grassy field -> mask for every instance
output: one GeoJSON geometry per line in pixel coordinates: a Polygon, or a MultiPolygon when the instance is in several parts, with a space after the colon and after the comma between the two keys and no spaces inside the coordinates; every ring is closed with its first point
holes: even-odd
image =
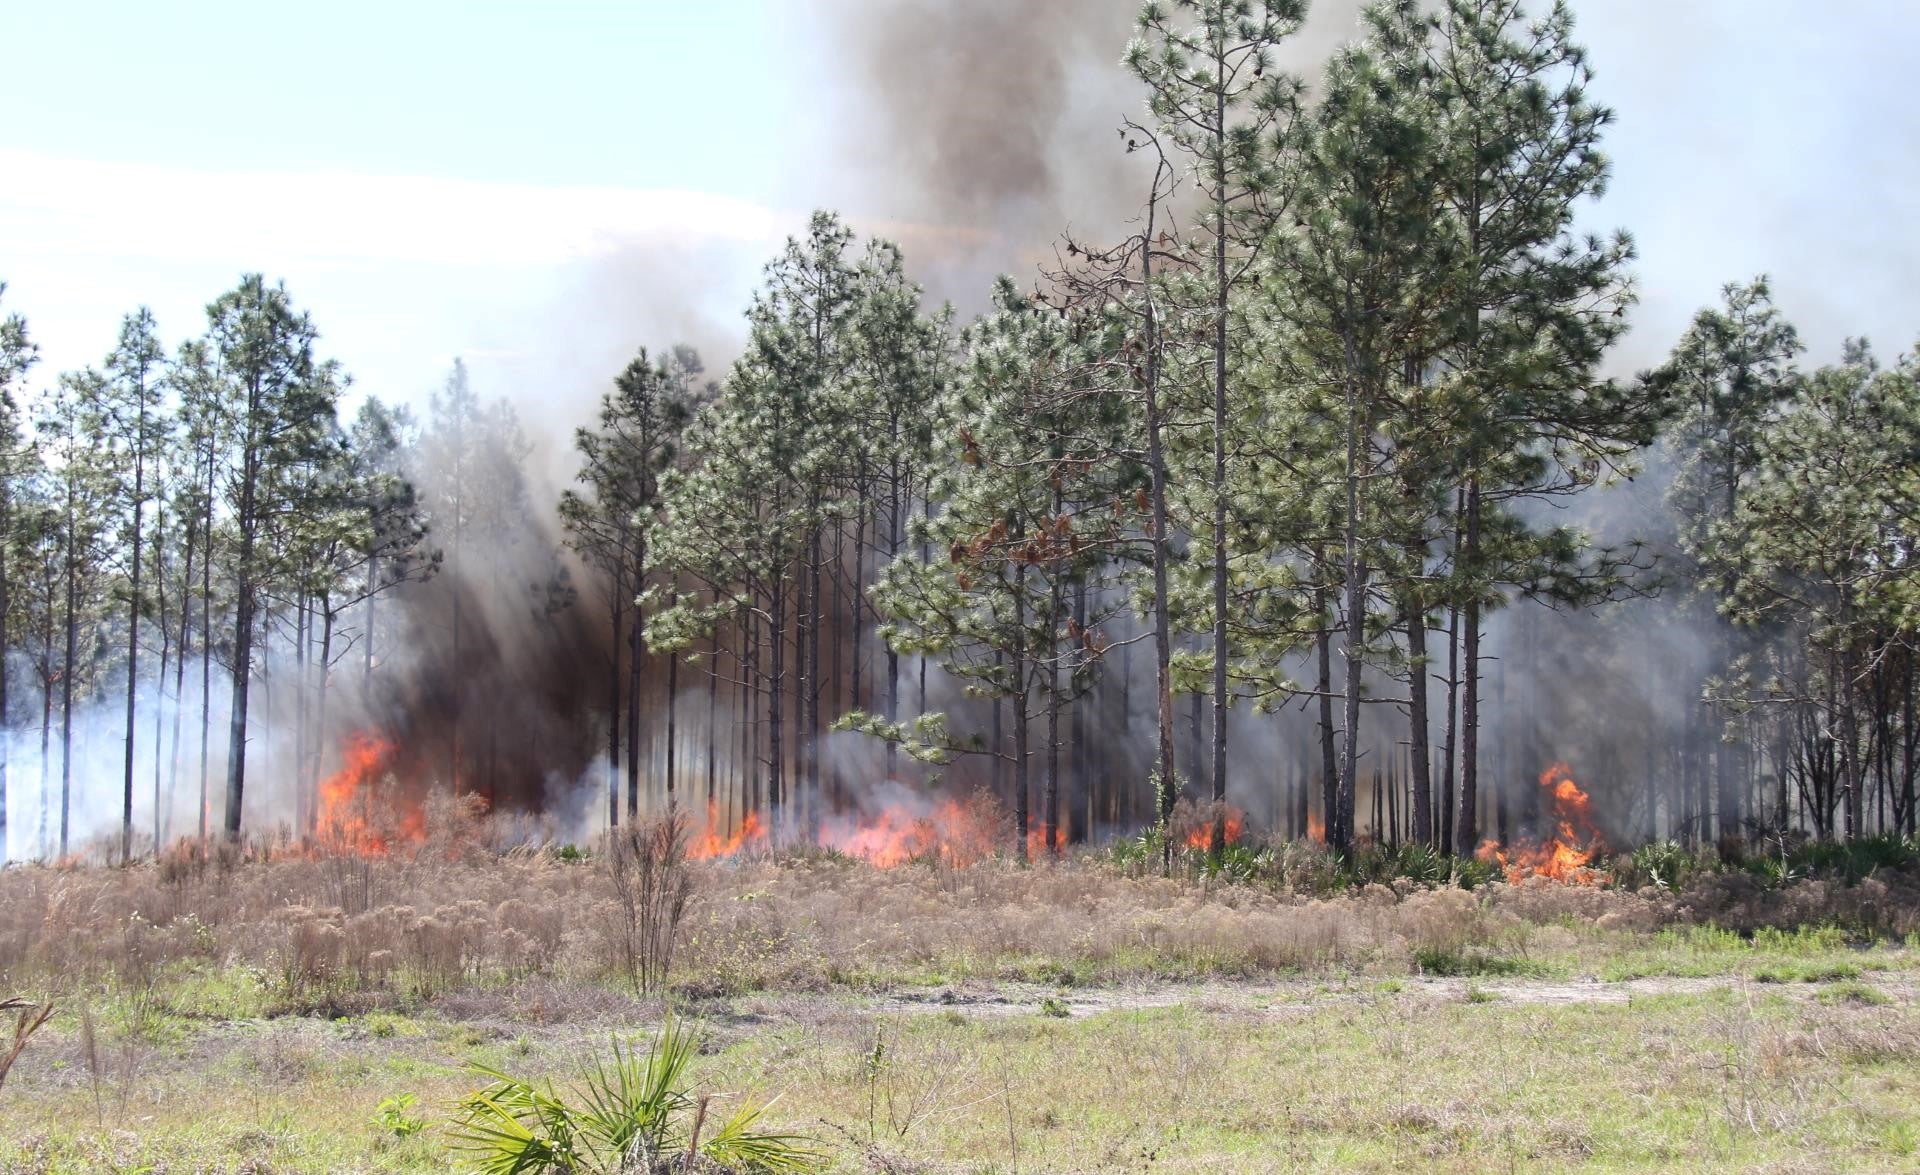
{"type": "MultiPolygon", "coordinates": [[[[774,1099],[769,1122],[814,1137],[833,1172],[1686,1171],[1920,1171],[1920,944],[1844,923],[1726,929],[1675,919],[1703,899],[1543,886],[1367,890],[1318,898],[1121,875],[1094,861],[1038,869],[890,870],[815,860],[700,870],[665,999],[633,996],[605,942],[587,934],[602,896],[591,864],[471,859],[370,869],[334,943],[319,888],[336,864],[287,861],[160,883],[153,870],[0,873],[0,991],[56,1000],[60,1012],[26,1047],[0,1092],[0,1172],[441,1171],[451,1166],[446,1129],[479,1064],[567,1086],[617,1039],[644,1042],[671,1006],[703,1035],[692,1081],[724,1106],[750,1095],[774,1099]],[[488,932],[456,951],[434,939],[456,915],[424,906],[430,891],[486,907],[488,932]],[[519,924],[523,940],[556,944],[546,957],[496,940],[519,924]],[[411,926],[392,911],[400,900],[417,901],[411,926]],[[390,940],[370,937],[373,922],[401,927],[390,940]]],[[[1797,894],[1791,910],[1845,912],[1863,894],[1797,894]]]]}

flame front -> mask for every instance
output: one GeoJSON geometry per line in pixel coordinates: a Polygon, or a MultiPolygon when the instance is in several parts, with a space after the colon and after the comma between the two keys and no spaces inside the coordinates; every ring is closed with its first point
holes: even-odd
{"type": "Polygon", "coordinates": [[[348,736],[341,767],[320,783],[315,826],[315,843],[332,851],[376,856],[388,853],[397,842],[416,843],[425,839],[425,815],[416,805],[397,810],[390,770],[396,748],[390,741],[362,730],[348,736]]]}
{"type": "MultiPolygon", "coordinates": [[[[997,833],[994,822],[977,809],[948,797],[935,802],[930,810],[920,814],[903,805],[891,805],[865,817],[830,817],[819,827],[819,843],[886,869],[917,860],[935,860],[954,865],[970,865],[992,854],[997,833]]],[[[1044,843],[1042,833],[1036,828],[1029,833],[1029,847],[1034,851],[1044,843]]]]}
{"type": "MultiPolygon", "coordinates": [[[[1216,815],[1212,810],[1200,812],[1184,834],[1184,843],[1190,849],[1196,851],[1207,851],[1210,847],[1216,815]]],[[[1242,837],[1245,827],[1245,815],[1243,811],[1229,805],[1217,814],[1224,823],[1224,842],[1229,845],[1237,843],[1242,837]]]]}
{"type": "Polygon", "coordinates": [[[692,860],[707,860],[734,856],[746,848],[766,845],[767,832],[756,811],[749,811],[738,828],[728,831],[716,803],[710,800],[707,804],[705,826],[689,835],[686,855],[692,860]]]}
{"type": "Polygon", "coordinates": [[[1556,831],[1553,837],[1543,842],[1521,840],[1503,849],[1494,839],[1484,841],[1476,852],[1477,859],[1499,865],[1510,883],[1537,876],[1571,884],[1594,885],[1607,879],[1604,873],[1591,867],[1591,862],[1604,848],[1604,842],[1594,824],[1590,797],[1576,784],[1566,763],[1554,763],[1541,774],[1538,784],[1551,795],[1556,831]]]}
{"type": "MultiPolygon", "coordinates": [[[[1007,833],[1003,818],[989,799],[960,800],[948,797],[889,805],[871,813],[835,815],[824,818],[815,831],[816,843],[885,869],[917,861],[935,861],[958,866],[971,865],[992,855],[1007,833]]],[[[687,856],[695,861],[730,858],[770,844],[769,828],[757,812],[749,812],[738,827],[730,827],[715,804],[708,805],[704,827],[696,828],[688,838],[687,856]]],[[[1046,850],[1044,829],[1037,825],[1030,829],[1026,843],[1032,856],[1046,850]]],[[[1070,836],[1063,811],[1061,824],[1056,830],[1055,845],[1063,850],[1070,836]]]]}

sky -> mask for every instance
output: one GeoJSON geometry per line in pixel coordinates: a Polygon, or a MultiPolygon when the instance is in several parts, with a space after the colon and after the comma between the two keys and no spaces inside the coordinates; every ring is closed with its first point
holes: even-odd
{"type": "MultiPolygon", "coordinates": [[[[285,281],[361,391],[419,403],[461,356],[482,392],[512,395],[562,437],[635,347],[689,340],[722,357],[734,342],[757,269],[814,205],[835,205],[863,228],[919,241],[994,241],[990,225],[957,223],[972,212],[878,173],[915,165],[919,152],[875,151],[871,124],[943,63],[941,25],[921,36],[860,37],[884,4],[893,27],[960,0],[497,0],[309,5],[14,0],[0,11],[0,110],[0,310],[24,313],[44,355],[34,381],[101,359],[124,313],[149,304],[174,341],[199,331],[205,304],[254,269],[285,281]],[[856,54],[906,54],[905,68],[878,71],[856,54]]],[[[1622,374],[1657,361],[1691,314],[1726,282],[1771,272],[1778,299],[1821,359],[1837,355],[1843,336],[1868,334],[1889,358],[1920,336],[1920,108],[1905,91],[1920,60],[1912,0],[1855,0],[1819,5],[1773,0],[1575,0],[1580,32],[1596,66],[1595,96],[1616,108],[1613,188],[1587,215],[1591,227],[1634,232],[1643,305],[1614,365],[1622,374]]],[[[1101,105],[1125,88],[1102,84],[1075,113],[1074,134],[1105,134],[1123,112],[1101,105]]],[[[1025,261],[990,253],[968,275],[1025,261]]],[[[939,100],[969,102],[966,86],[939,100]]]]}

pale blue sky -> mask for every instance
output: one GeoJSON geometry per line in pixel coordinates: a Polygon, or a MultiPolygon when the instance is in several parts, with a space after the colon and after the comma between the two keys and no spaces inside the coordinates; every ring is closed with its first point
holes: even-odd
{"type": "Polygon", "coordinates": [[[742,148],[780,109],[770,4],[760,0],[554,0],[540,3],[497,0],[336,0],[315,5],[265,0],[193,0],[183,3],[16,0],[0,20],[9,60],[0,74],[0,104],[33,117],[8,119],[7,145],[48,154],[213,170],[341,170],[493,181],[645,188],[695,185],[754,200],[775,194],[779,157],[742,148]]]}
{"type": "MultiPolygon", "coordinates": [[[[6,308],[25,312],[47,358],[35,379],[99,358],[126,310],[150,303],[171,341],[198,331],[203,305],[250,268],[283,278],[363,389],[419,400],[457,354],[467,356],[484,391],[515,392],[560,436],[634,346],[686,337],[724,349],[761,261],[817,202],[907,235],[950,229],[878,160],[861,122],[887,97],[860,86],[844,49],[821,33],[905,0],[790,0],[276,4],[11,1],[0,8],[0,271],[6,308]]],[[[1720,283],[1771,270],[1782,303],[1822,354],[1833,355],[1843,332],[1869,333],[1889,356],[1920,337],[1920,107],[1909,94],[1920,63],[1920,7],[1911,0],[1577,0],[1581,33],[1600,73],[1594,91],[1621,116],[1608,141],[1617,181],[1591,223],[1636,232],[1644,303],[1619,367],[1651,362],[1720,283]]],[[[1094,142],[1114,121],[1098,108],[1067,129],[1094,142]]]]}

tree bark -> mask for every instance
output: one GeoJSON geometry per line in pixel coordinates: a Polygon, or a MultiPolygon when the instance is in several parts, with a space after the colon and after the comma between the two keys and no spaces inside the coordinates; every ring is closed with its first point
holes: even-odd
{"type": "MultiPolygon", "coordinates": [[[[1477,585],[1470,580],[1463,618],[1463,664],[1459,808],[1456,824],[1455,852],[1461,856],[1471,856],[1478,846],[1478,782],[1479,674],[1481,627],[1481,612],[1477,585]]],[[[1478,576],[1480,516],[1480,486],[1476,475],[1468,481],[1463,552],[1471,575],[1478,576]]]]}

